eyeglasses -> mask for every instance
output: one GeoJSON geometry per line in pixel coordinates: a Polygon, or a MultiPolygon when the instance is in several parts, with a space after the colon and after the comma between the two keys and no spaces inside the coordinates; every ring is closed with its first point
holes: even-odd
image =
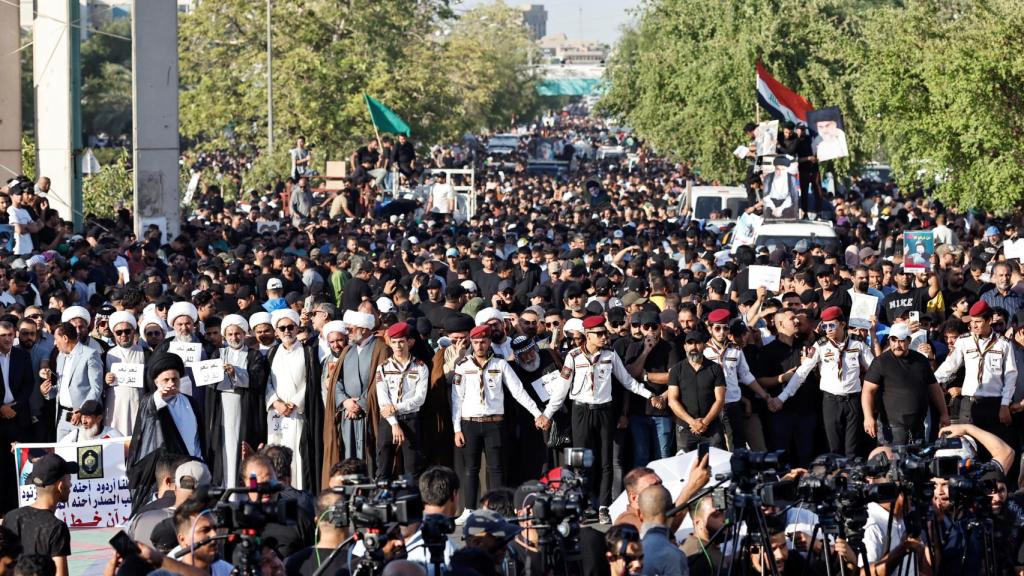
{"type": "Polygon", "coordinates": [[[551,322],[545,321],[544,324],[548,327],[557,327],[561,326],[561,322],[559,321],[555,321],[551,322]]]}
{"type": "Polygon", "coordinates": [[[290,325],[278,325],[276,329],[282,332],[290,332],[295,331],[297,327],[293,324],[288,324],[290,325]]]}
{"type": "Polygon", "coordinates": [[[658,329],[660,325],[656,324],[643,324],[642,327],[643,329],[650,330],[658,329]]]}
{"type": "Polygon", "coordinates": [[[132,329],[128,329],[116,330],[115,329],[114,334],[118,336],[126,336],[131,334],[132,333],[132,329]]]}
{"type": "Polygon", "coordinates": [[[824,323],[821,323],[820,326],[823,330],[827,331],[834,330],[838,327],[838,322],[828,322],[824,323]]]}
{"type": "Polygon", "coordinates": [[[606,330],[591,330],[593,331],[589,331],[586,333],[591,334],[600,337],[604,337],[608,334],[606,330]]]}
{"type": "Polygon", "coordinates": [[[149,331],[145,332],[145,337],[158,337],[163,335],[165,333],[158,331],[149,331]]]}
{"type": "Polygon", "coordinates": [[[728,326],[721,324],[715,324],[711,326],[712,331],[717,332],[724,331],[728,329],[728,326]]]}
{"type": "Polygon", "coordinates": [[[612,328],[618,329],[623,327],[626,323],[624,322],[609,322],[612,328]]]}
{"type": "Polygon", "coordinates": [[[170,305],[166,304],[159,304],[155,307],[159,310],[167,310],[169,309],[170,305]]]}

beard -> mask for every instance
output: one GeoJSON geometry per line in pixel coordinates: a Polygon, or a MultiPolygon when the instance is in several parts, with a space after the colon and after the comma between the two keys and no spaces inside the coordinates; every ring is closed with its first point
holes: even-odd
{"type": "Polygon", "coordinates": [[[534,357],[528,362],[524,362],[518,358],[516,361],[522,368],[528,372],[534,372],[539,368],[540,364],[540,357],[538,354],[534,354],[534,357]]]}
{"type": "Polygon", "coordinates": [[[861,293],[865,293],[867,292],[869,287],[869,283],[866,281],[862,282],[857,283],[857,291],[861,293]]]}
{"type": "Polygon", "coordinates": [[[97,424],[97,425],[87,428],[84,427],[80,429],[79,436],[79,440],[88,440],[96,438],[101,434],[102,430],[102,424],[97,424]]]}
{"type": "Polygon", "coordinates": [[[692,363],[700,363],[704,357],[703,352],[691,351],[687,352],[687,356],[688,360],[692,363]]]}

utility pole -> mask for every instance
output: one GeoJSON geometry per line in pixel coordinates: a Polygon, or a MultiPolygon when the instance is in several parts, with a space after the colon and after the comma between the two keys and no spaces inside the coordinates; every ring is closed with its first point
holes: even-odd
{"type": "Polygon", "coordinates": [[[266,46],[267,68],[267,137],[268,141],[267,154],[273,154],[274,145],[273,126],[273,89],[272,66],[272,20],[271,16],[272,0],[267,0],[266,17],[266,46]]]}

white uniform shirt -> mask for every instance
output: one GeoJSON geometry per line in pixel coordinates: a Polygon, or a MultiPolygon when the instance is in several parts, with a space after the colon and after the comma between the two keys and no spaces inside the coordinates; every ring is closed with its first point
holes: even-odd
{"type": "Polygon", "coordinates": [[[503,359],[492,356],[481,368],[471,356],[456,365],[454,378],[452,384],[452,413],[454,432],[461,432],[461,422],[463,418],[473,418],[504,415],[504,387],[507,387],[512,396],[536,418],[542,414],[535,403],[525,390],[520,380],[507,362],[503,359]]]}
{"type": "Polygon", "coordinates": [[[723,350],[716,348],[714,341],[710,340],[704,350],[704,357],[720,365],[723,371],[726,382],[726,403],[740,402],[742,395],[739,385],[741,383],[748,386],[756,381],[750,370],[742,350],[734,345],[730,344],[723,350]]]}
{"type": "Polygon", "coordinates": [[[396,413],[386,418],[389,424],[394,425],[398,423],[398,416],[416,413],[422,406],[426,398],[428,387],[429,371],[425,363],[412,357],[407,365],[401,365],[396,358],[392,357],[377,368],[375,382],[378,403],[381,410],[388,406],[395,405],[396,413]]]}
{"type": "Polygon", "coordinates": [[[941,383],[950,382],[962,365],[965,371],[962,394],[969,397],[1001,397],[1001,405],[1009,406],[1016,386],[1017,368],[1011,342],[993,333],[988,338],[976,338],[972,333],[958,338],[948,356],[935,372],[936,379],[941,383]]]}
{"type": "Polygon", "coordinates": [[[563,403],[567,395],[575,402],[589,404],[604,404],[612,401],[612,379],[613,375],[627,390],[648,399],[652,396],[651,392],[629,374],[618,355],[612,350],[602,350],[593,356],[589,356],[580,348],[575,348],[569,352],[565,359],[559,380],[554,383],[562,385],[553,393],[547,409],[553,414],[563,403]]]}
{"type": "MultiPolygon", "coordinates": [[[[888,551],[884,549],[887,530],[889,523],[889,512],[877,503],[872,502],[867,505],[868,518],[865,525],[863,542],[866,551],[867,561],[872,564],[878,562],[882,556],[898,548],[906,537],[906,529],[903,519],[893,517],[888,551]]],[[[917,563],[913,555],[907,554],[897,572],[909,576],[917,574],[917,563]]],[[[862,559],[858,558],[858,565],[862,565],[862,559]]]]}
{"type": "Polygon", "coordinates": [[[861,341],[847,337],[845,342],[838,344],[824,338],[818,340],[813,347],[813,353],[798,368],[778,397],[782,403],[794,395],[807,377],[817,367],[820,375],[820,390],[835,395],[844,395],[860,393],[862,386],[862,375],[875,359],[868,345],[861,341]]]}

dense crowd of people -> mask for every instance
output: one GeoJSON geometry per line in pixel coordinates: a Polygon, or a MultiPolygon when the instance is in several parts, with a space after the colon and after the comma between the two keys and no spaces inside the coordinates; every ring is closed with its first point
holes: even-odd
{"type": "MultiPolygon", "coordinates": [[[[48,205],[49,180],[12,179],[0,191],[0,205],[12,232],[0,265],[0,442],[73,442],[131,436],[128,466],[133,512],[127,530],[146,565],[182,574],[230,574],[233,543],[192,545],[219,530],[209,514],[208,487],[281,487],[252,500],[295,502],[297,520],[265,526],[260,561],[267,573],[312,574],[330,556],[328,574],[349,573],[355,558],[372,556],[361,541],[331,556],[354,532],[332,520],[345,482],[363,476],[383,483],[408,478],[427,514],[459,519],[458,536],[445,541],[444,569],[466,574],[548,574],[551,569],[540,550],[543,532],[526,520],[538,495],[555,488],[568,470],[561,449],[588,448],[594,463],[584,474],[580,564],[554,573],[621,574],[715,574],[730,561],[759,573],[870,569],[884,575],[905,564],[922,573],[953,574],[981,552],[959,523],[957,501],[937,476],[928,531],[908,531],[899,503],[869,504],[863,557],[841,537],[820,554],[802,507],[767,509],[766,535],[739,550],[727,549],[721,535],[727,510],[702,488],[711,480],[709,457],[694,460],[681,486],[668,486],[648,464],[686,450],[786,450],[796,480],[825,452],[887,465],[900,457],[897,447],[943,437],[962,439],[962,461],[990,461],[991,515],[999,526],[995,573],[1020,573],[1024,503],[1016,495],[1024,477],[1016,453],[1024,437],[1024,280],[1020,263],[1003,249],[1018,238],[1017,221],[974,211],[959,214],[919,191],[855,180],[834,193],[824,191],[802,127],[784,126],[778,157],[799,164],[802,216],[832,220],[835,244],[755,245],[751,240],[766,216],[758,164],[748,166],[749,204],[741,214],[715,213],[716,224],[694,218],[683,195],[698,178],[688,165],[656,156],[633,136],[589,116],[565,115],[525,132],[504,164],[472,142],[419,154],[410,138],[371,140],[352,154],[348,183],[338,192],[318,190],[304,138],[290,151],[292,174],[266,187],[204,185],[173,238],[153,226],[134,235],[129,214],[90,219],[79,234],[48,205]],[[932,230],[937,248],[924,275],[904,272],[902,234],[914,230],[932,230]],[[477,168],[477,213],[467,214],[451,183],[433,168],[477,168]],[[559,173],[537,173],[528,160],[539,141],[566,165],[559,173]],[[870,326],[849,323],[856,293],[879,298],[870,326]],[[782,268],[778,291],[750,284],[752,264],[782,268]],[[218,358],[223,363],[223,379],[205,382],[197,364],[218,358]],[[119,362],[145,366],[138,382],[119,381],[119,362]],[[608,506],[624,492],[627,512],[613,519],[608,506]],[[610,161],[596,150],[621,145],[627,154],[610,161]],[[401,202],[380,192],[393,186],[412,192],[401,202]],[[684,516],[693,529],[677,542],[684,516]]],[[[38,499],[19,508],[17,485],[5,481],[0,498],[0,572],[67,574],[70,532],[52,513],[68,499],[76,463],[36,452],[30,477],[38,499]]],[[[393,527],[384,536],[385,574],[423,574],[431,563],[419,521],[393,527]]],[[[224,153],[196,157],[196,166],[238,164],[224,153]]],[[[3,449],[0,469],[13,478],[14,457],[3,449]]]]}

